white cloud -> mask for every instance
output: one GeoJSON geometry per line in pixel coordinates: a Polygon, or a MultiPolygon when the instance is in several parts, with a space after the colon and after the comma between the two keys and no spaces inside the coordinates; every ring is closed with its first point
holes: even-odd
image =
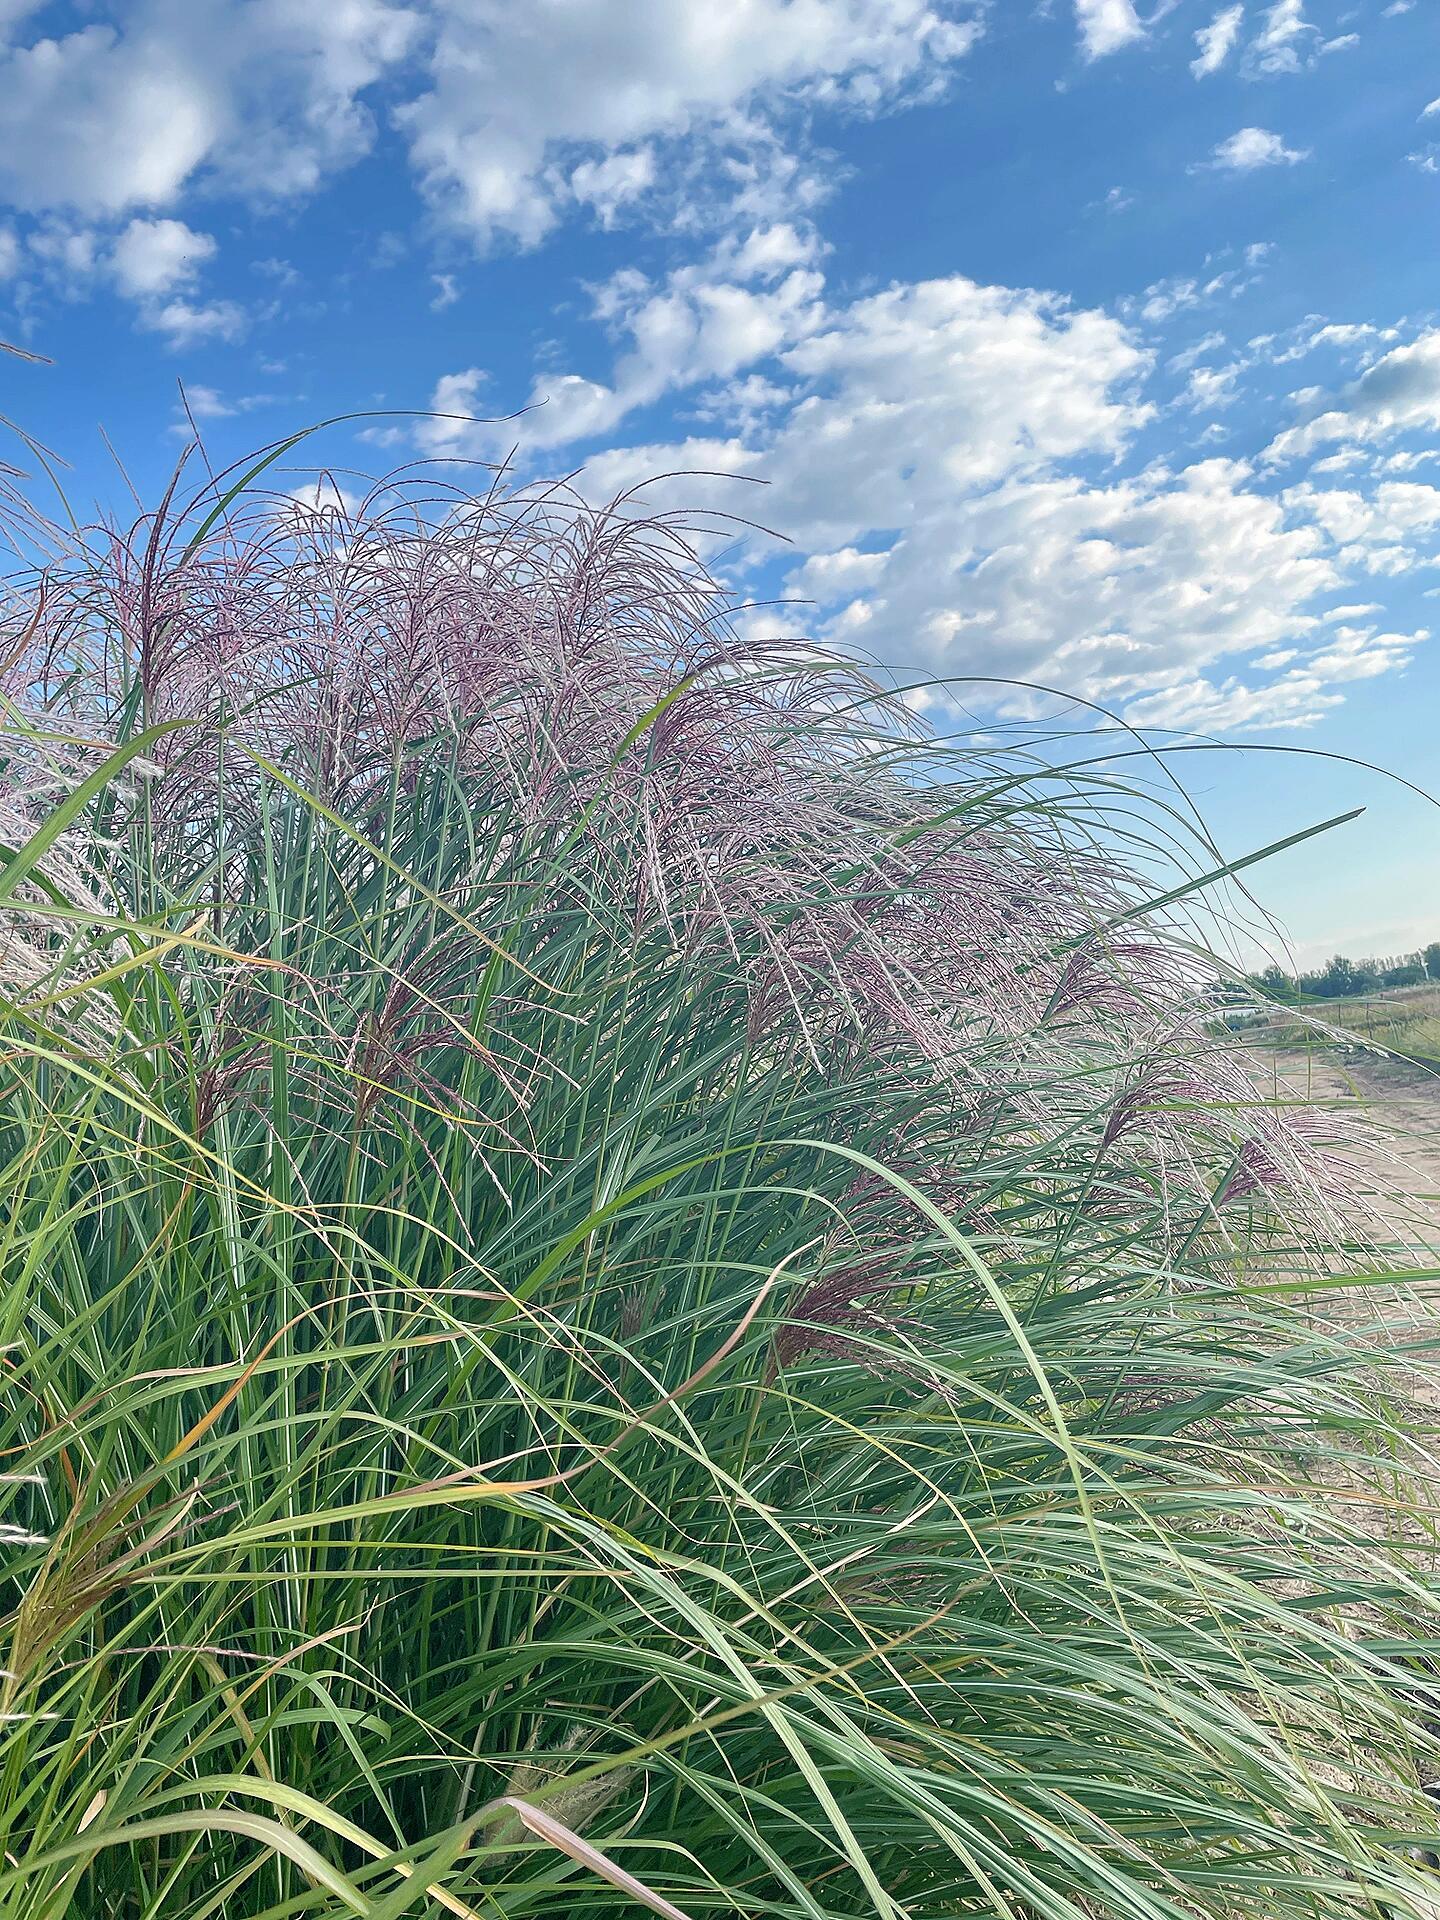
{"type": "Polygon", "coordinates": [[[1217,12],[1210,24],[1196,31],[1194,37],[1199,52],[1191,64],[1191,71],[1198,79],[1213,74],[1221,68],[1238,41],[1244,16],[1243,4],[1229,5],[1217,12]]]}
{"type": "Polygon", "coordinates": [[[1326,322],[1306,333],[1272,356],[1275,365],[1296,361],[1319,349],[1349,349],[1371,340],[1388,341],[1398,337],[1395,328],[1380,328],[1369,323],[1340,323],[1326,322]]]}
{"type": "Polygon", "coordinates": [[[232,418],[274,405],[279,395],[265,392],[230,395],[210,385],[183,382],[182,397],[176,406],[169,432],[186,440],[195,433],[197,427],[206,422],[232,418]]]}
{"type": "Polygon", "coordinates": [[[1158,325],[1173,317],[1176,313],[1199,304],[1202,298],[1200,281],[1192,277],[1176,277],[1169,280],[1155,283],[1146,289],[1143,303],[1140,308],[1140,317],[1149,324],[1158,325]]]}
{"type": "Polygon", "coordinates": [[[1318,487],[1309,480],[1287,490],[1283,497],[1287,507],[1320,527],[1338,550],[1338,559],[1344,567],[1377,573],[1406,572],[1426,557],[1426,547],[1440,532],[1440,489],[1416,482],[1384,481],[1368,495],[1349,489],[1318,487]]]}
{"type": "Polygon", "coordinates": [[[268,196],[311,190],[327,171],[366,149],[374,128],[359,96],[411,47],[419,26],[418,14],[382,0],[342,0],[322,6],[303,0],[137,0],[125,10],[123,28],[94,24],[60,37],[44,37],[0,53],[0,194],[24,210],[71,209],[90,216],[115,216],[139,207],[167,207],[203,168],[239,190],[268,196]]]}
{"type": "Polygon", "coordinates": [[[341,515],[347,518],[354,516],[363,502],[359,493],[340,486],[328,472],[293,488],[286,497],[295,519],[302,524],[318,517],[341,515]]]}
{"type": "Polygon", "coordinates": [[[177,219],[136,217],[111,236],[91,225],[76,225],[52,216],[32,226],[22,242],[16,238],[11,266],[28,293],[39,284],[66,301],[84,301],[108,286],[135,304],[137,322],[142,328],[162,334],[171,346],[184,347],[209,338],[233,339],[243,331],[248,317],[234,300],[201,300],[194,297],[201,270],[218,251],[212,235],[195,231],[177,219]]]}
{"type": "Polygon", "coordinates": [[[1299,661],[1268,684],[1253,685],[1237,675],[1228,675],[1218,685],[1202,677],[1191,678],[1133,703],[1126,714],[1133,725],[1219,732],[1239,728],[1307,727],[1344,701],[1340,685],[1401,670],[1408,664],[1416,647],[1430,637],[1425,628],[1406,635],[1367,629],[1340,632],[1335,641],[1304,657],[1288,649],[1270,657],[1281,663],[1299,661]]]}
{"type": "MultiPolygon", "coordinates": [[[[1213,303],[1223,297],[1236,298],[1255,284],[1270,250],[1268,245],[1262,243],[1245,248],[1242,267],[1222,267],[1203,278],[1196,276],[1176,276],[1150,284],[1138,300],[1132,298],[1120,302],[1121,311],[1129,314],[1138,311],[1139,318],[1150,326],[1163,324],[1179,312],[1213,303]]],[[[1216,256],[1208,256],[1206,266],[1216,265],[1216,256]]]]}
{"type": "Polygon", "coordinates": [[[832,552],[812,555],[788,576],[787,587],[791,595],[831,605],[845,596],[874,586],[884,574],[889,556],[883,551],[864,551],[848,545],[832,552]]]}
{"type": "Polygon", "coordinates": [[[1131,43],[1144,37],[1145,30],[1136,13],[1132,0],[1075,0],[1075,9],[1084,53],[1087,59],[1093,60],[1114,52],[1131,43]]]}
{"type": "MultiPolygon", "coordinates": [[[[482,365],[462,366],[437,383],[434,408],[468,418],[427,423],[420,438],[433,451],[491,457],[596,447],[588,482],[601,490],[661,467],[699,466],[773,483],[760,512],[796,538],[788,589],[817,603],[816,627],[924,671],[1011,673],[1082,687],[1134,711],[1304,722],[1333,702],[1345,680],[1398,665],[1415,637],[1325,622],[1324,607],[1351,578],[1409,568],[1436,537],[1440,491],[1375,477],[1287,487],[1233,459],[1138,465],[1153,353],[1127,320],[1035,291],[981,286],[959,275],[836,299],[805,211],[825,189],[826,160],[786,150],[794,118],[817,104],[868,114],[939,91],[976,34],[967,0],[733,0],[721,8],[647,0],[428,0],[427,91],[413,98],[420,9],[359,0],[131,0],[121,29],[94,27],[0,57],[0,175],[41,212],[33,250],[55,275],[112,282],[137,302],[139,322],[182,347],[237,335],[247,316],[198,284],[216,243],[164,209],[192,182],[267,196],[307,192],[371,140],[372,86],[388,74],[413,82],[399,124],[435,209],[480,240],[536,241],[578,211],[606,226],[643,213],[704,229],[723,201],[725,238],[693,264],[648,277],[631,266],[592,291],[593,316],[612,342],[601,362],[536,373],[523,418],[473,424],[502,405],[482,365]],[[34,136],[47,112],[55,122],[53,168],[34,136]],[[662,400],[682,409],[680,427],[644,417],[662,400]],[[613,444],[657,431],[677,438],[661,447],[613,444]],[[138,118],[128,88],[141,73],[149,90],[138,118]]],[[[1163,399],[1208,412],[1228,404],[1245,361],[1210,337],[1171,359],[1163,399]]],[[[1148,327],[1241,289],[1258,255],[1152,286],[1133,310],[1148,327]]],[[[1114,0],[1075,0],[1083,51],[1093,60],[1141,38],[1167,8],[1114,0]]],[[[1361,383],[1307,423],[1318,444],[1377,435],[1384,394],[1361,383]]],[[[1309,58],[1318,43],[1298,4],[1266,7],[1254,59],[1309,58]]],[[[1233,171],[1300,161],[1279,135],[1250,126],[1219,146],[1210,164],[1233,171]]],[[[1193,69],[1216,72],[1244,40],[1242,7],[1211,8],[1193,69]]],[[[219,420],[248,404],[204,386],[190,390],[195,416],[219,420]]],[[[698,502],[756,513],[752,494],[681,482],[698,502]]],[[[1362,346],[1361,340],[1314,318],[1311,345],[1362,346]]],[[[457,275],[437,273],[434,305],[454,299],[457,275]]]]}
{"type": "Polygon", "coordinates": [[[134,218],[116,238],[110,253],[111,270],[122,292],[134,298],[156,297],[192,283],[200,267],[214,256],[217,246],[211,235],[195,232],[178,220],[134,218]]]}
{"type": "Polygon", "coordinates": [[[1299,71],[1319,50],[1320,31],[1305,19],[1303,0],[1278,0],[1266,10],[1262,28],[1245,52],[1245,69],[1252,76],[1299,71]]]}
{"type": "Polygon", "coordinates": [[[1247,126],[1217,145],[1208,164],[1217,170],[1246,171],[1278,164],[1293,165],[1308,157],[1307,151],[1289,148],[1278,134],[1261,128],[1247,126]]]}
{"type": "Polygon", "coordinates": [[[1237,386],[1239,378],[1244,369],[1241,363],[1233,362],[1221,367],[1197,367],[1192,371],[1183,396],[1183,402],[1196,412],[1211,412],[1224,409],[1234,404],[1239,397],[1237,386]]]}
{"type": "Polygon", "coordinates": [[[1440,114],[1440,97],[1436,97],[1423,108],[1419,117],[1423,119],[1432,117],[1440,114]]]}
{"type": "Polygon", "coordinates": [[[201,384],[192,384],[184,388],[185,410],[196,421],[233,417],[239,409],[225,398],[217,388],[201,384]]]}
{"type": "Polygon", "coordinates": [[[715,253],[716,266],[726,277],[739,281],[761,280],[771,281],[795,268],[814,264],[820,250],[819,243],[813,235],[788,222],[778,222],[751,229],[744,239],[730,238],[720,244],[715,253]]]}
{"type": "Polygon", "coordinates": [[[167,204],[205,156],[214,139],[216,103],[208,86],[160,46],[140,46],[107,27],[93,24],[61,40],[43,39],[0,58],[0,189],[11,203],[30,211],[69,206],[89,213],[112,214],[138,204],[167,204]]]}
{"type": "Polygon", "coordinates": [[[1171,372],[1189,372],[1206,355],[1226,346],[1226,337],[1221,333],[1213,330],[1171,357],[1166,364],[1171,372]]]}
{"type": "Polygon", "coordinates": [[[33,261],[37,263],[48,281],[70,297],[78,297],[88,292],[100,265],[100,243],[96,234],[88,228],[70,226],[60,221],[49,221],[31,231],[27,239],[27,251],[33,261]]]}
{"type": "Polygon", "coordinates": [[[1276,462],[1297,458],[1329,442],[1371,442],[1411,429],[1440,430],[1440,328],[1432,328],[1410,343],[1392,349],[1367,369],[1346,392],[1327,405],[1317,404],[1309,419],[1277,436],[1267,451],[1267,459],[1276,462]]]}
{"type": "Polygon", "coordinates": [[[1310,630],[1307,603],[1337,577],[1313,530],[1289,527],[1282,507],[1247,488],[1247,471],[1231,462],[1205,460],[1173,476],[1158,469],[1124,481],[1088,482],[1073,474],[1017,475],[997,488],[968,496],[962,492],[911,526],[892,548],[885,576],[871,589],[873,640],[891,656],[940,672],[997,672],[1074,688],[1123,705],[1231,653],[1276,646],[1310,630]]]}
{"type": "MultiPolygon", "coordinates": [[[[1230,714],[1236,724],[1303,724],[1328,709],[1343,678],[1399,664],[1403,648],[1368,644],[1340,657],[1315,606],[1347,578],[1341,548],[1362,548],[1366,572],[1408,514],[1412,532],[1425,518],[1417,503],[1387,495],[1365,536],[1342,540],[1335,502],[1320,489],[1283,498],[1261,491],[1245,463],[1219,459],[1108,476],[1151,415],[1137,387],[1152,363],[1141,343],[1116,319],[1037,293],[987,287],[957,277],[901,287],[795,318],[793,335],[769,353],[764,380],[735,433],[609,450],[585,462],[585,485],[607,497],[658,471],[693,473],[662,488],[663,500],[698,510],[757,512],[748,496],[704,473],[762,477],[770,484],[761,514],[799,548],[785,590],[816,605],[806,622],[822,639],[874,651],[893,666],[923,674],[1012,676],[1083,690],[1164,725],[1230,714]],[[1229,656],[1286,654],[1248,681],[1208,677],[1229,656]]],[[[585,429],[609,415],[622,381],[588,382],[565,405],[585,429]]],[[[473,408],[479,384],[472,372],[436,398],[473,408]]],[[[1235,369],[1209,372],[1208,405],[1221,403],[1235,369]]]]}
{"type": "MultiPolygon", "coordinates": [[[[650,405],[672,390],[712,379],[727,380],[802,339],[820,320],[821,275],[806,264],[814,249],[793,226],[755,230],[742,241],[726,240],[705,263],[677,270],[657,287],[634,269],[624,270],[596,292],[596,312],[626,345],[608,383],[569,371],[537,376],[522,419],[469,430],[460,422],[430,421],[422,436],[430,450],[461,447],[493,457],[516,443],[535,450],[611,434],[632,411],[650,405]]],[[[431,402],[433,412],[468,412],[480,377],[473,369],[442,381],[431,402]],[[465,406],[441,405],[442,395],[467,395],[465,406]]]]}
{"type": "MultiPolygon", "coordinates": [[[[979,35],[978,16],[945,0],[728,0],[726,5],[689,6],[666,0],[536,0],[522,7],[501,0],[438,0],[430,88],[397,113],[426,193],[443,216],[469,229],[483,245],[499,235],[529,245],[543,238],[579,198],[611,211],[643,188],[642,175],[661,161],[638,156],[657,142],[684,142],[683,165],[670,169],[671,186],[694,191],[696,169],[736,161],[779,173],[798,191],[798,182],[777,139],[777,117],[795,103],[822,103],[867,113],[937,89],[979,35]]],[[[724,192],[740,196],[747,188],[743,165],[732,167],[724,192]]]]}
{"type": "MultiPolygon", "coordinates": [[[[956,275],[833,303],[810,266],[792,264],[801,236],[750,249],[756,259],[773,252],[770,277],[740,290],[771,295],[796,273],[808,276],[805,297],[727,335],[732,376],[712,374],[719,350],[705,344],[705,298],[738,287],[739,245],[655,287],[633,273],[600,293],[596,304],[618,340],[614,366],[603,379],[571,372],[535,382],[552,396],[548,418],[450,434],[448,449],[489,455],[516,442],[525,451],[614,435],[628,420],[627,398],[664,388],[673,397],[712,377],[723,382],[698,408],[715,430],[664,443],[614,446],[584,459],[582,484],[595,496],[613,496],[659,472],[682,475],[646,492],[654,503],[763,519],[795,543],[783,591],[812,604],[802,623],[823,641],[868,651],[907,674],[1026,679],[1086,692],[1151,725],[1302,726],[1331,710],[1350,681],[1403,667],[1420,635],[1380,632],[1360,605],[1324,612],[1349,583],[1421,566],[1440,535],[1440,489],[1393,481],[1332,487],[1307,480],[1278,494],[1244,461],[1215,458],[1124,471],[1152,411],[1144,396],[1154,357],[1123,322],[1038,292],[979,286],[956,275]],[[768,482],[761,505],[720,475],[768,482]]],[[[1191,377],[1184,399],[1206,409],[1226,404],[1243,361],[1197,367],[1198,354],[1224,344],[1211,336],[1171,368],[1191,377]]],[[[483,380],[473,368],[442,382],[435,404],[468,413],[477,408],[483,380]]],[[[789,629],[796,615],[751,622],[789,629]]]]}
{"type": "Polygon", "coordinates": [[[654,184],[656,175],[654,151],[649,145],[614,153],[602,159],[581,161],[570,175],[570,188],[577,199],[594,207],[603,228],[613,226],[622,207],[641,196],[654,184]]]}
{"type": "Polygon", "coordinates": [[[232,340],[245,330],[246,318],[243,310],[234,302],[227,300],[199,303],[178,297],[141,306],[140,324],[149,330],[161,333],[172,347],[183,348],[211,339],[232,340]]]}
{"type": "MultiPolygon", "coordinates": [[[[422,423],[419,433],[421,444],[429,451],[438,453],[462,451],[466,446],[470,430],[484,418],[479,409],[479,395],[487,379],[483,370],[473,367],[442,376],[437,383],[431,398],[430,417],[422,423]]],[[[376,432],[368,429],[373,438],[376,432]]]]}

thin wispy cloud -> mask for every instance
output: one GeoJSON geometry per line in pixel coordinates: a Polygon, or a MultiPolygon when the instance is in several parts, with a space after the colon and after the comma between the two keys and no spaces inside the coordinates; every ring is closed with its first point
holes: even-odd
{"type": "Polygon", "coordinates": [[[1227,60],[1239,41],[1245,10],[1242,4],[1222,8],[1208,25],[1197,30],[1194,36],[1198,51],[1190,70],[1198,79],[1217,73],[1227,60]]]}
{"type": "Polygon", "coordinates": [[[1298,72],[1305,61],[1317,52],[1322,38],[1320,31],[1305,15],[1304,0],[1276,0],[1264,13],[1259,31],[1246,49],[1245,62],[1248,72],[1260,75],[1298,72]]]}

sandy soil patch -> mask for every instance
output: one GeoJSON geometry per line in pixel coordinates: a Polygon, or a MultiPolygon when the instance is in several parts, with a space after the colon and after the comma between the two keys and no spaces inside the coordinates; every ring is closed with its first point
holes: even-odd
{"type": "Polygon", "coordinates": [[[1373,1137],[1360,1151],[1367,1195],[1396,1239],[1422,1253],[1440,1249],[1440,1073],[1356,1050],[1318,1047],[1313,1050],[1281,1050],[1265,1056],[1279,1098],[1315,1100],[1363,1116],[1373,1130],[1373,1137]]]}

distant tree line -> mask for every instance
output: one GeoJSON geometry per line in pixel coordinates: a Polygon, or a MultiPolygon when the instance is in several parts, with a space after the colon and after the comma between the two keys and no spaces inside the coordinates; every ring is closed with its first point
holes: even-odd
{"type": "Polygon", "coordinates": [[[1274,964],[1249,976],[1251,983],[1273,999],[1292,1002],[1308,998],[1333,999],[1365,994],[1385,988],[1423,985],[1426,981],[1440,982],[1440,940],[1412,953],[1388,958],[1353,959],[1335,954],[1323,968],[1291,975],[1274,964]]]}

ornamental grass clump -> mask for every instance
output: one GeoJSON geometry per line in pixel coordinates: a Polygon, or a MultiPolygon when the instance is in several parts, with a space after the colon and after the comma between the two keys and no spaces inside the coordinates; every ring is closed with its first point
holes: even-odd
{"type": "Polygon", "coordinates": [[[1424,1914],[1437,1751],[1425,1448],[1387,1362],[1424,1344],[1379,1287],[1354,1169],[1333,1117],[1268,1099],[1213,1020],[1215,968],[1177,917],[1176,821],[1105,769],[941,743],[852,665],[741,636],[678,523],[545,490],[466,497],[399,480],[356,509],[219,491],[66,547],[11,590],[0,757],[4,1584],[0,1910],[24,1920],[361,1915],[1009,1916],[1009,1920],[1424,1914]]]}

